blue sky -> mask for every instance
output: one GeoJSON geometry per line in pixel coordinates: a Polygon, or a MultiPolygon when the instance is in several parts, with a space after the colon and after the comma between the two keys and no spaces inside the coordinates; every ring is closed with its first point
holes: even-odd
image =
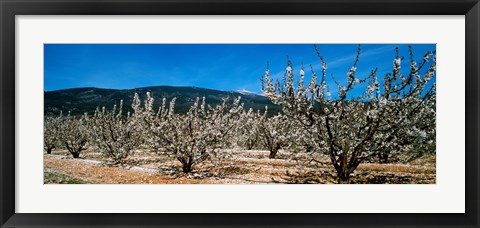
{"type": "MultiPolygon", "coordinates": [[[[141,87],[162,85],[181,86],[192,86],[223,90],[246,90],[261,93],[261,84],[260,79],[263,75],[268,61],[271,75],[274,79],[282,77],[285,71],[288,55],[294,66],[294,72],[296,76],[303,62],[306,67],[306,81],[310,73],[309,65],[312,64],[317,73],[321,72],[320,62],[312,44],[44,44],[44,74],[45,78],[44,87],[45,91],[82,87],[91,87],[121,89],[129,89],[141,87]]],[[[384,74],[391,71],[395,54],[395,47],[399,47],[400,54],[406,57],[401,67],[407,72],[409,68],[408,55],[408,44],[362,44],[362,51],[357,68],[357,76],[361,78],[367,77],[370,71],[377,66],[379,80],[383,79],[384,74]]],[[[327,75],[333,74],[339,82],[346,82],[346,74],[354,61],[358,44],[317,44],[328,66],[327,75]]],[[[425,52],[435,50],[435,44],[411,44],[417,61],[421,61],[425,52]]]]}

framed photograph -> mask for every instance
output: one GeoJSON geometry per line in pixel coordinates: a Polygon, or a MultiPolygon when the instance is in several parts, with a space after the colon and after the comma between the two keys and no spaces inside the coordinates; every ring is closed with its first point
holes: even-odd
{"type": "Polygon", "coordinates": [[[354,227],[358,226],[423,227],[446,225],[453,227],[479,227],[478,82],[480,4],[476,0],[460,2],[451,0],[389,1],[249,1],[142,1],[19,1],[0,2],[2,17],[1,98],[1,199],[1,227],[112,227],[280,226],[354,227]]]}

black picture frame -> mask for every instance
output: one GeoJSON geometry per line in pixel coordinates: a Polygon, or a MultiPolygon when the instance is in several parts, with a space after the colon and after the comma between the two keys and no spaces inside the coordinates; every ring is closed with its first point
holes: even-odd
{"type": "Polygon", "coordinates": [[[88,0],[0,0],[1,23],[0,88],[0,201],[0,227],[214,227],[350,227],[479,227],[479,155],[478,121],[479,95],[479,65],[480,5],[478,0],[300,0],[229,0],[108,0],[98,1],[88,0]],[[457,214],[238,214],[35,214],[15,213],[15,15],[164,15],[465,15],[466,23],[466,124],[466,160],[465,213],[457,214]]]}

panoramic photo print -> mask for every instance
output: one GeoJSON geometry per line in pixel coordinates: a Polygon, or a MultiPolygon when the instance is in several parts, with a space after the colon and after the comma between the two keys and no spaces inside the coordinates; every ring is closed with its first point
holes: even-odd
{"type": "Polygon", "coordinates": [[[436,44],[44,44],[44,184],[436,184],[436,44]]]}

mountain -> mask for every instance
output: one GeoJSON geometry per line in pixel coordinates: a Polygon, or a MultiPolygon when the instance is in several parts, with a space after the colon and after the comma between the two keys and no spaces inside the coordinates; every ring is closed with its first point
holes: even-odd
{"type": "Polygon", "coordinates": [[[180,113],[185,113],[199,96],[200,100],[204,95],[207,104],[214,106],[218,104],[225,98],[229,97],[232,103],[234,97],[241,97],[241,103],[244,103],[244,108],[248,110],[250,108],[263,112],[267,105],[270,115],[279,112],[281,107],[272,103],[267,97],[251,92],[245,90],[235,91],[225,91],[194,87],[156,86],[122,90],[112,89],[106,89],[90,87],[86,88],[77,88],[44,92],[44,115],[58,115],[61,110],[64,114],[70,111],[72,115],[80,115],[86,112],[92,115],[96,108],[105,106],[106,109],[112,109],[114,104],[118,104],[122,99],[124,103],[124,111],[132,111],[131,105],[135,91],[139,94],[142,103],[146,96],[146,92],[149,90],[154,98],[154,105],[155,111],[160,106],[163,98],[167,98],[167,105],[173,97],[177,97],[175,108],[175,112],[180,113]]]}

